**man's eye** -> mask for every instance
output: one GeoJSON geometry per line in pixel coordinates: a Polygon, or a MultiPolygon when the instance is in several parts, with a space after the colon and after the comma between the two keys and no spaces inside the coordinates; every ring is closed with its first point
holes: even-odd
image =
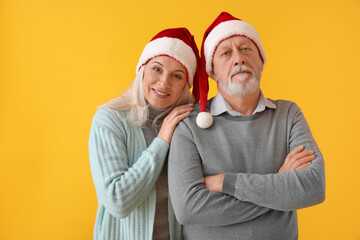
{"type": "Polygon", "coordinates": [[[176,74],[173,76],[177,79],[182,79],[181,75],[176,74]]]}
{"type": "Polygon", "coordinates": [[[241,49],[244,51],[246,51],[250,49],[246,47],[245,47],[241,49]]]}
{"type": "Polygon", "coordinates": [[[159,72],[161,70],[157,67],[155,67],[152,69],[156,72],[159,72]]]}
{"type": "Polygon", "coordinates": [[[222,55],[227,56],[225,55],[229,55],[229,51],[227,51],[222,54],[222,55]]]}

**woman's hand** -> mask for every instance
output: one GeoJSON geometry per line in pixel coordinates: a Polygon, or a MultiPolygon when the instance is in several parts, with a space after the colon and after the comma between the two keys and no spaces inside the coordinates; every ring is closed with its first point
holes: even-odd
{"type": "Polygon", "coordinates": [[[179,106],[178,106],[173,109],[165,118],[159,132],[157,137],[158,137],[164,140],[170,144],[172,136],[176,126],[181,120],[190,115],[190,113],[193,109],[193,104],[187,104],[179,106]]]}
{"type": "Polygon", "coordinates": [[[281,167],[278,172],[281,173],[281,172],[285,172],[296,169],[301,169],[305,168],[310,165],[312,160],[316,158],[313,151],[311,150],[304,150],[304,146],[300,145],[301,146],[296,147],[293,151],[288,154],[284,162],[284,163],[281,167]]]}

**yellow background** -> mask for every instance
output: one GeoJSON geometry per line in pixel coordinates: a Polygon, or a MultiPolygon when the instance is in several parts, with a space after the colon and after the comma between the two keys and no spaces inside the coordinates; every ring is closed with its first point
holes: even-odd
{"type": "MultiPolygon", "coordinates": [[[[121,89],[126,89],[135,75],[135,67],[143,48],[152,36],[164,28],[186,26],[195,36],[199,47],[204,30],[223,9],[253,25],[259,31],[268,60],[262,77],[262,88],[266,96],[275,99],[286,99],[294,101],[302,108],[325,158],[326,165],[327,195],[323,204],[299,211],[299,224],[300,240],[317,239],[360,239],[360,188],[359,184],[360,156],[359,64],[360,52],[360,0],[324,1],[305,0],[299,1],[224,0],[190,1],[158,1],[32,0],[0,0],[0,228],[0,239],[92,239],[93,226],[97,208],[97,202],[88,161],[88,137],[91,120],[97,106],[120,94],[121,89]]],[[[215,95],[216,87],[211,80],[210,97],[215,95]]]]}

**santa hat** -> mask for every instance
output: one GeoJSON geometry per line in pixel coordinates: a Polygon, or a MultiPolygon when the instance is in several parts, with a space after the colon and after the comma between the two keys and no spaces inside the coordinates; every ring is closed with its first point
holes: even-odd
{"type": "Polygon", "coordinates": [[[208,82],[208,77],[212,71],[213,61],[213,57],[218,46],[223,41],[234,36],[245,36],[254,42],[259,51],[260,57],[265,65],[266,58],[259,35],[255,28],[249,24],[233,16],[226,12],[222,12],[207,29],[204,33],[201,50],[201,67],[199,83],[199,88],[200,110],[201,111],[198,115],[196,120],[197,124],[200,128],[207,128],[212,125],[213,121],[211,114],[205,112],[207,101],[207,95],[209,87],[208,82]]]}
{"type": "Polygon", "coordinates": [[[198,72],[200,68],[200,59],[198,49],[193,37],[187,28],[174,28],[172,29],[167,29],[160,32],[152,38],[150,42],[146,45],[141,55],[138,63],[136,69],[136,73],[148,62],[153,58],[159,56],[167,56],[176,60],[182,64],[185,67],[188,81],[189,89],[193,84],[198,86],[198,72]]]}

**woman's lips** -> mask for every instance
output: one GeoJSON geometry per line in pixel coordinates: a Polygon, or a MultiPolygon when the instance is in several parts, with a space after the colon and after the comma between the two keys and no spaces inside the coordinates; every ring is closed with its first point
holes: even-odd
{"type": "Polygon", "coordinates": [[[166,92],[152,88],[153,91],[156,96],[161,98],[165,98],[169,96],[169,95],[171,95],[166,92]]]}

